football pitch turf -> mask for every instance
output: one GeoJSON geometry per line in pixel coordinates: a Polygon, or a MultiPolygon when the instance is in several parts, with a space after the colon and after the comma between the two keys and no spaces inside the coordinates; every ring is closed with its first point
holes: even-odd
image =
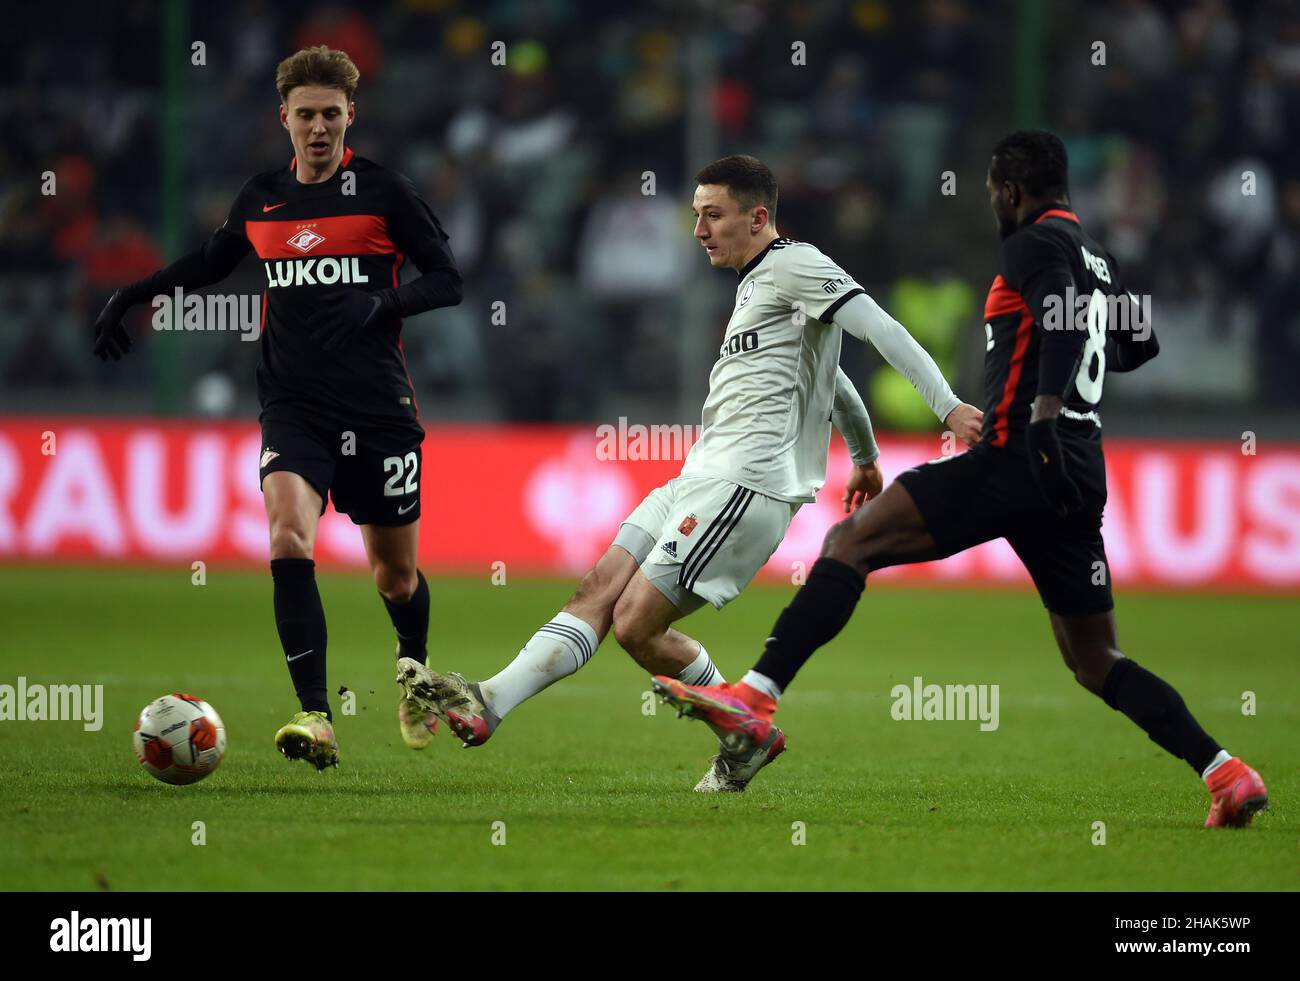
{"type": "MultiPolygon", "coordinates": [[[[486,747],[465,751],[443,730],[423,753],[406,750],[397,732],[391,625],[365,575],[322,575],[321,589],[329,623],[330,688],[343,762],[323,774],[278,756],[271,736],[297,707],[275,632],[268,574],[209,567],[206,586],[191,586],[189,569],[0,568],[0,684],[103,684],[103,728],[90,733],[75,721],[0,721],[0,887],[7,890],[388,889],[866,889],[1294,890],[1300,883],[1300,823],[1290,805],[1300,791],[1299,603],[1292,597],[1119,594],[1117,612],[1124,651],[1175,685],[1208,731],[1265,776],[1273,806],[1244,831],[1204,831],[1208,794],[1197,776],[1073,681],[1054,648],[1044,612],[1033,592],[924,590],[871,585],[846,631],[810,661],[781,706],[790,749],[741,795],[693,794],[715,745],[705,727],[647,699],[648,679],[609,637],[589,666],[515,711],[486,747]],[[228,755],[213,776],[189,788],[159,784],[136,764],[129,736],[140,707],[170,691],[191,691],[214,704],[228,728],[228,755]],[[895,721],[891,688],[922,683],[1000,685],[998,729],[981,733],[978,721],[895,721]],[[355,715],[340,714],[339,685],[355,692],[355,715]],[[1242,714],[1244,692],[1256,693],[1255,715],[1242,714]]],[[[495,587],[484,577],[432,579],[431,665],[480,679],[504,664],[570,594],[572,582],[514,581],[495,587]]],[[[720,614],[707,608],[683,623],[734,681],[750,666],[793,587],[754,586],[720,614]]]]}

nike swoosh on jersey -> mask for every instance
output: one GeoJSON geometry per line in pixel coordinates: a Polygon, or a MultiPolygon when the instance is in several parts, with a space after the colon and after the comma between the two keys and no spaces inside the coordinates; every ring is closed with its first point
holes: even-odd
{"type": "Polygon", "coordinates": [[[418,502],[419,501],[415,501],[404,507],[399,507],[397,511],[398,515],[402,515],[408,512],[415,507],[418,502]]]}
{"type": "Polygon", "coordinates": [[[272,205],[268,205],[264,204],[262,209],[263,213],[266,213],[277,209],[286,205],[289,202],[284,202],[272,205]]]}

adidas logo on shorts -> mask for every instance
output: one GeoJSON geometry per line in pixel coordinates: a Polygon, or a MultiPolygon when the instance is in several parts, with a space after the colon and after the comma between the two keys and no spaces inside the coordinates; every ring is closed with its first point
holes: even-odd
{"type": "Polygon", "coordinates": [[[674,558],[678,557],[677,556],[676,540],[662,543],[661,549],[674,558]]]}

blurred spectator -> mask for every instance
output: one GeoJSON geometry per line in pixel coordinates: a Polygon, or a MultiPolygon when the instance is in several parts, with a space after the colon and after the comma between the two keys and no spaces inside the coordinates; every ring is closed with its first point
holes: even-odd
{"type": "MultiPolygon", "coordinates": [[[[467,278],[465,303],[407,325],[407,352],[427,416],[534,419],[612,418],[629,391],[666,419],[681,415],[677,393],[700,390],[731,287],[690,249],[690,180],[709,155],[749,151],[769,161],[781,183],[780,232],[820,245],[929,344],[961,389],[979,388],[980,300],[996,267],[982,181],[989,145],[1012,125],[1021,5],[1011,0],[826,0],[688,5],[656,0],[625,8],[581,0],[472,4],[462,0],[389,0],[363,7],[243,0],[236,4],[188,4],[188,32],[207,43],[207,66],[182,65],[173,93],[163,92],[162,20],[152,4],[19,7],[0,45],[0,126],[0,370],[8,410],[39,386],[81,386],[82,404],[101,407],[129,387],[148,387],[158,367],[147,357],[102,370],[82,348],[103,293],[172,259],[159,248],[165,229],[193,249],[221,222],[247,176],[286,163],[291,151],[276,114],[273,66],[296,48],[324,43],[348,51],[362,73],[353,148],[410,176],[440,217],[467,278]],[[700,378],[653,370],[668,350],[698,343],[700,378]],[[180,169],[182,214],[164,214],[164,164],[180,169]],[[943,172],[958,174],[956,197],[939,194],[943,172]],[[178,137],[181,153],[165,159],[164,135],[178,137]],[[640,194],[644,173],[655,174],[655,195],[640,194]],[[41,193],[46,172],[56,175],[57,194],[41,193]]],[[[1295,404],[1300,228],[1300,10],[1289,0],[1109,0],[1091,5],[1044,4],[1043,124],[1061,133],[1071,154],[1072,203],[1136,286],[1178,308],[1178,369],[1167,382],[1190,402],[1223,396],[1221,353],[1212,335],[1246,325],[1264,397],[1295,404]],[[1093,39],[1106,43],[1105,65],[1093,63],[1093,39]]],[[[229,409],[228,377],[243,412],[252,405],[254,345],[213,345],[178,368],[204,412],[229,409]]],[[[922,414],[882,388],[880,410],[903,424],[922,414]]],[[[248,262],[225,288],[259,291],[261,271],[248,262]]]]}
{"type": "Polygon", "coordinates": [[[685,263],[692,228],[686,203],[673,195],[669,200],[657,193],[643,194],[640,174],[628,173],[610,186],[587,211],[578,251],[579,285],[596,297],[639,301],[670,292],[679,287],[686,272],[685,263]]]}
{"type": "Polygon", "coordinates": [[[1267,406],[1300,408],[1300,386],[1296,383],[1300,368],[1300,178],[1291,178],[1282,190],[1280,220],[1268,244],[1258,312],[1258,337],[1256,364],[1260,385],[1260,395],[1267,406]]]}
{"type": "Polygon", "coordinates": [[[294,50],[321,45],[346,52],[357,67],[364,85],[376,75],[381,65],[381,49],[379,41],[367,17],[359,13],[349,13],[345,7],[337,4],[327,4],[322,6],[294,32],[291,45],[286,55],[294,50]]]}
{"type": "Polygon", "coordinates": [[[165,264],[165,260],[147,231],[130,217],[115,216],[106,223],[102,233],[95,241],[89,244],[83,255],[83,281],[87,287],[110,293],[119,286],[145,277],[165,264]]]}

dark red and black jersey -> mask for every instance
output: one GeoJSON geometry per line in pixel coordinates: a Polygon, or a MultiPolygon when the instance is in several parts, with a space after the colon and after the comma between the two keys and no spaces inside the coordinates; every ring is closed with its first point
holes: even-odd
{"type": "Polygon", "coordinates": [[[1101,423],[1098,410],[1107,367],[1107,351],[1114,349],[1117,320],[1131,317],[1131,310],[1119,309],[1136,299],[1124,292],[1114,258],[1082,230],[1078,216],[1059,204],[1033,214],[1001,244],[1001,271],[994,281],[985,304],[986,333],[984,442],[1024,455],[1024,430],[1030,419],[1032,403],[1038,394],[1059,395],[1064,402],[1057,429],[1062,439],[1100,443],[1101,423]]]}
{"type": "Polygon", "coordinates": [[[408,297],[403,314],[459,301],[459,280],[446,235],[433,212],[405,178],[347,150],[335,175],[322,183],[304,184],[295,179],[294,164],[254,176],[240,190],[226,221],[203,250],[210,267],[232,266],[251,249],[257,254],[265,273],[257,389],[263,410],[288,401],[345,421],[382,423],[405,419],[418,426],[418,409],[401,342],[399,317],[370,327],[339,352],[325,352],[312,333],[334,309],[340,290],[373,290],[399,286],[399,272],[408,257],[423,275],[445,269],[454,288],[455,299],[408,297]]]}

